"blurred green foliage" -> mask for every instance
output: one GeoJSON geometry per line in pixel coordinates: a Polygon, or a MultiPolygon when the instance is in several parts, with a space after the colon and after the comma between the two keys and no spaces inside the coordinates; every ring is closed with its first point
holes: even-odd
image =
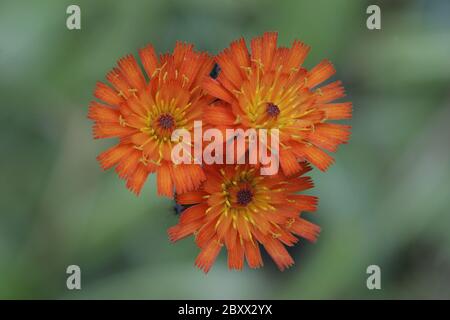
{"type": "Polygon", "coordinates": [[[0,47],[1,145],[0,172],[0,298],[264,298],[285,299],[318,298],[448,298],[450,294],[450,221],[449,210],[450,170],[450,104],[449,100],[450,66],[450,3],[446,1],[332,1],[205,0],[133,1],[4,1],[0,3],[0,47]],[[214,54],[226,47],[231,40],[244,36],[247,40],[265,31],[278,31],[280,44],[287,45],[299,38],[313,47],[306,66],[312,66],[325,58],[332,60],[338,69],[336,77],[343,80],[354,107],[353,132],[351,142],[339,150],[336,163],[327,173],[313,172],[316,186],[312,193],[321,197],[318,213],[309,216],[324,228],[316,245],[301,242],[292,251],[297,265],[281,274],[268,258],[261,270],[228,271],[223,252],[208,276],[193,267],[198,250],[190,238],[173,245],[167,241],[166,229],[177,222],[172,201],[156,196],[153,177],[148,181],[141,197],[136,198],[112,172],[102,173],[94,157],[113,141],[93,141],[86,113],[96,80],[101,80],[120,57],[152,42],[159,52],[171,50],[176,40],[186,40],[214,54]],[[382,9],[382,31],[369,31],[366,27],[366,7],[377,2],[382,9]],[[67,5],[79,4],[82,11],[82,31],[68,31],[65,25],[67,5]],[[378,264],[382,271],[382,291],[369,291],[366,287],[366,266],[378,264]],[[78,264],[82,271],[82,291],[66,290],[66,266],[78,264]]]}

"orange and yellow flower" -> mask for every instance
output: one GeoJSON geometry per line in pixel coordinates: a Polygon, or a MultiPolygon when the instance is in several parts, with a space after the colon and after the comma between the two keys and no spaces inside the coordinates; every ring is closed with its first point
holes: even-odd
{"type": "Polygon", "coordinates": [[[200,119],[204,108],[210,101],[211,97],[206,96],[200,85],[213,68],[213,60],[205,53],[194,52],[192,45],[177,43],[172,54],[167,53],[158,58],[151,44],[138,51],[144,72],[134,57],[129,55],[119,60],[118,66],[105,76],[111,85],[98,82],[94,94],[102,102],[92,101],[90,107],[88,117],[94,121],[93,134],[95,138],[119,138],[119,142],[111,148],[97,156],[102,168],[107,169],[114,167],[119,177],[127,180],[126,186],[138,195],[149,174],[155,172],[157,176],[158,193],[172,198],[174,189],[182,193],[198,188],[205,177],[202,168],[195,164],[187,164],[173,165],[171,158],[171,151],[174,145],[170,138],[174,129],[182,128],[192,131],[194,120],[200,119]]]}
{"type": "MultiPolygon", "coordinates": [[[[104,170],[114,168],[119,177],[126,180],[126,187],[139,194],[149,174],[156,173],[158,194],[170,197],[176,196],[177,203],[188,207],[180,216],[178,224],[168,229],[169,239],[174,242],[193,234],[200,252],[194,264],[207,273],[210,269],[224,245],[228,254],[229,269],[242,269],[245,259],[250,268],[262,267],[261,245],[282,271],[295,263],[285,246],[292,246],[301,238],[314,242],[319,235],[320,227],[302,217],[303,212],[316,210],[318,198],[300,193],[313,187],[311,178],[303,175],[311,169],[310,163],[325,172],[335,160],[328,154],[349,140],[351,126],[332,121],[352,118],[352,106],[351,102],[338,102],[345,94],[341,81],[327,81],[335,72],[333,65],[326,59],[308,71],[303,65],[310,48],[296,40],[290,48],[277,46],[277,33],[267,33],[251,40],[251,53],[243,39],[236,40],[213,60],[208,54],[194,51],[192,45],[178,42],[172,52],[157,56],[151,44],[139,50],[139,61],[131,54],[119,60],[117,66],[105,76],[109,84],[98,82],[93,95],[99,100],[90,103],[88,118],[93,120],[93,138],[117,138],[119,142],[96,157],[104,170]],[[235,135],[228,139],[234,139],[247,129],[267,129],[268,135],[277,130],[279,139],[263,143],[279,161],[282,169],[274,175],[262,175],[260,169],[264,162],[241,165],[223,164],[173,164],[171,153],[178,143],[183,143],[183,150],[195,155],[198,148],[190,142],[172,141],[172,134],[177,129],[184,129],[195,137],[194,123],[197,119],[205,121],[202,129],[215,128],[227,136],[227,129],[234,129],[235,135]],[[210,77],[215,62],[217,67],[218,76],[210,77]],[[279,141],[279,149],[272,146],[279,141]]],[[[247,139],[247,148],[240,148],[232,144],[236,160],[253,154],[247,139]]],[[[223,140],[219,139],[213,143],[223,144],[223,140]]]]}
{"type": "Polygon", "coordinates": [[[280,162],[283,173],[289,176],[302,170],[301,163],[307,161],[324,171],[334,162],[333,158],[325,151],[335,152],[339,145],[348,141],[350,133],[350,126],[337,123],[330,123],[329,120],[338,120],[351,118],[352,106],[350,102],[333,102],[345,96],[341,81],[336,81],[321,85],[335,73],[333,65],[325,59],[309,71],[301,66],[311,48],[298,41],[294,41],[291,48],[277,47],[277,33],[266,33],[261,37],[254,38],[251,42],[251,54],[243,39],[234,42],[216,57],[216,62],[220,67],[220,72],[216,79],[208,78],[203,84],[203,89],[222,102],[208,107],[203,118],[211,125],[222,129],[229,128],[279,129],[280,141],[280,162]]]}
{"type": "Polygon", "coordinates": [[[311,169],[307,164],[302,164],[302,168],[294,175],[287,177],[281,172],[274,176],[264,176],[259,174],[259,170],[249,166],[219,165],[205,166],[205,171],[207,179],[198,191],[177,194],[176,198],[177,202],[183,205],[192,205],[181,214],[179,223],[168,230],[171,241],[175,241],[191,235],[195,235],[195,240],[201,251],[196,260],[195,264],[205,272],[209,271],[222,247],[225,246],[228,252],[228,265],[230,269],[243,269],[244,257],[250,268],[257,268],[263,265],[259,244],[261,244],[273,259],[280,270],[290,267],[294,262],[285,247],[294,245],[298,240],[297,236],[313,241],[315,241],[321,228],[299,216],[302,211],[315,211],[317,202],[317,197],[296,193],[312,188],[313,184],[310,178],[302,175],[311,169]]]}

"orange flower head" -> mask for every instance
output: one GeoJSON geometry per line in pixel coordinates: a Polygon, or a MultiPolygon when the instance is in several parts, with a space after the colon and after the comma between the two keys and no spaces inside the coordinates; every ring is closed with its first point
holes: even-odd
{"type": "Polygon", "coordinates": [[[129,55],[119,60],[118,66],[108,73],[106,77],[110,85],[98,82],[94,94],[102,102],[92,101],[90,107],[88,117],[94,121],[93,132],[94,138],[119,138],[118,143],[97,157],[103,169],[108,169],[114,167],[119,177],[127,180],[126,186],[138,195],[148,175],[155,172],[157,176],[158,193],[172,198],[174,189],[178,192],[186,192],[196,189],[206,177],[198,164],[180,164],[175,166],[171,160],[171,151],[175,144],[171,139],[171,133],[180,127],[192,132],[194,120],[201,118],[203,108],[208,104],[210,99],[201,88],[201,83],[213,68],[213,60],[207,54],[194,52],[192,45],[177,43],[172,54],[165,54],[157,57],[151,44],[138,51],[144,72],[134,57],[129,55]]]}
{"type": "Polygon", "coordinates": [[[315,241],[320,230],[318,226],[300,217],[301,211],[315,211],[317,202],[317,197],[297,194],[297,192],[312,188],[313,184],[311,179],[302,175],[311,169],[307,164],[303,164],[302,169],[294,175],[287,177],[281,172],[276,175],[268,176],[260,175],[257,169],[249,166],[219,165],[206,166],[205,171],[207,178],[198,191],[177,194],[176,198],[179,204],[192,205],[181,214],[179,223],[167,231],[172,242],[191,235],[195,235],[195,240],[201,251],[196,260],[196,265],[207,273],[224,245],[228,252],[228,265],[230,269],[243,269],[244,256],[250,268],[258,268],[263,264],[259,247],[260,243],[273,259],[280,270],[290,267],[294,262],[284,246],[293,246],[298,240],[297,236],[305,238],[311,241],[315,241]]]}
{"type": "Polygon", "coordinates": [[[301,66],[311,48],[298,41],[294,41],[291,48],[277,47],[277,33],[267,33],[251,40],[251,54],[243,39],[234,42],[215,58],[221,70],[216,79],[208,78],[203,84],[204,89],[222,102],[208,107],[204,117],[208,124],[221,128],[253,128],[278,129],[280,138],[280,163],[284,175],[291,175],[300,171],[302,162],[307,161],[324,171],[335,161],[325,150],[332,152],[336,151],[339,145],[348,141],[350,133],[350,126],[329,122],[329,120],[338,120],[351,118],[352,106],[350,102],[333,102],[345,95],[341,80],[319,86],[336,72],[330,61],[324,60],[309,71],[301,66]]]}

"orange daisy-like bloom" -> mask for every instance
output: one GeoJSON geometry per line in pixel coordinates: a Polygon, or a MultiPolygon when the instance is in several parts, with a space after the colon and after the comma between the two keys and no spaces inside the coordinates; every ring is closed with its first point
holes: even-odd
{"type": "Polygon", "coordinates": [[[318,198],[312,196],[295,194],[313,187],[312,179],[300,175],[310,170],[309,166],[304,164],[297,174],[288,178],[282,173],[272,176],[266,176],[260,175],[258,170],[249,166],[215,165],[204,167],[207,178],[198,191],[177,194],[176,199],[178,203],[185,205],[195,205],[188,208],[181,214],[179,223],[168,230],[171,241],[176,241],[187,236],[195,235],[195,240],[201,251],[196,260],[195,264],[205,272],[209,271],[224,244],[228,252],[228,266],[232,269],[242,269],[245,257],[250,268],[258,268],[263,264],[259,247],[261,243],[281,271],[295,263],[285,247],[294,245],[298,240],[297,235],[311,241],[315,241],[320,230],[318,226],[300,217],[301,211],[315,211],[318,198]]]}
{"type": "Polygon", "coordinates": [[[202,110],[211,101],[201,88],[201,84],[212,69],[213,61],[207,54],[194,52],[192,45],[177,43],[172,54],[164,54],[158,58],[151,44],[138,51],[145,74],[133,56],[129,55],[119,60],[118,66],[105,76],[112,86],[98,82],[94,94],[102,103],[95,101],[91,102],[88,117],[94,121],[93,134],[95,138],[119,138],[119,143],[97,157],[103,169],[108,169],[114,167],[119,177],[127,180],[127,187],[138,195],[148,175],[155,171],[157,175],[158,193],[172,198],[174,187],[177,192],[185,192],[196,189],[205,178],[202,168],[195,164],[187,164],[173,165],[171,158],[171,151],[174,145],[171,141],[171,134],[175,129],[183,128],[193,132],[193,121],[201,118],[202,110]]]}
{"type": "Polygon", "coordinates": [[[350,133],[350,126],[327,122],[330,120],[351,119],[352,107],[351,102],[331,103],[345,95],[341,81],[337,81],[318,87],[334,74],[335,70],[329,61],[324,60],[309,71],[301,66],[311,48],[298,41],[294,41],[291,48],[277,47],[277,33],[266,33],[261,37],[254,38],[251,42],[251,55],[243,39],[234,42],[216,57],[216,61],[221,71],[216,79],[209,78],[203,83],[204,90],[223,102],[208,107],[203,118],[211,125],[220,128],[252,128],[279,129],[280,143],[280,164],[285,175],[291,175],[301,171],[301,161],[309,161],[324,172],[333,162],[333,158],[322,149],[334,152],[339,145],[348,141],[350,133]]]}

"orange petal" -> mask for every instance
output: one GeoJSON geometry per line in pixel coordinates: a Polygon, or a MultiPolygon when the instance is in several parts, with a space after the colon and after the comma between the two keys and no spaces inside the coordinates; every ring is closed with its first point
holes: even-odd
{"type": "Polygon", "coordinates": [[[330,102],[336,100],[345,96],[345,90],[343,86],[341,81],[336,81],[326,85],[315,91],[317,95],[316,103],[325,103],[330,102]]]}
{"type": "Polygon", "coordinates": [[[318,148],[319,147],[311,146],[305,146],[301,151],[306,159],[322,171],[326,171],[329,167],[334,161],[334,159],[326,153],[318,148]]]}
{"type": "Polygon", "coordinates": [[[181,214],[179,224],[173,227],[168,230],[170,240],[173,242],[177,241],[194,233],[204,224],[205,211],[208,205],[200,204],[202,205],[196,205],[187,209],[181,214]]]}
{"type": "Polygon", "coordinates": [[[352,116],[352,103],[350,102],[346,102],[344,103],[327,104],[319,105],[318,104],[317,108],[325,113],[327,119],[332,120],[350,119],[352,116]]]}
{"type": "Polygon", "coordinates": [[[130,90],[129,92],[130,86],[122,72],[119,68],[113,68],[113,70],[109,72],[106,76],[106,78],[113,86],[118,92],[117,94],[121,96],[122,97],[126,98],[131,94],[130,90]]]}
{"type": "Polygon", "coordinates": [[[202,183],[206,178],[203,171],[199,165],[180,164],[171,167],[171,173],[175,186],[175,190],[180,193],[185,193],[199,188],[202,183]]]}
{"type": "Polygon", "coordinates": [[[240,270],[243,268],[244,258],[244,249],[242,245],[239,240],[240,239],[237,239],[236,244],[232,249],[227,248],[228,250],[228,265],[229,269],[233,269],[240,270]]]}
{"type": "Polygon", "coordinates": [[[95,97],[112,106],[118,106],[123,100],[123,98],[118,95],[116,91],[107,85],[101,82],[97,82],[94,94],[95,97]]]}
{"type": "Polygon", "coordinates": [[[159,158],[158,145],[157,141],[153,140],[153,138],[150,140],[146,140],[146,142],[144,146],[143,147],[143,154],[147,157],[154,160],[159,158]]]}
{"type": "Polygon", "coordinates": [[[192,192],[188,192],[181,194],[176,194],[176,199],[177,203],[186,205],[197,204],[204,201],[204,196],[207,194],[203,191],[190,191],[192,192]]]}
{"type": "Polygon", "coordinates": [[[200,205],[195,205],[186,209],[180,216],[179,224],[188,224],[197,220],[205,217],[205,212],[208,207],[206,204],[198,204],[200,205]]]}
{"type": "Polygon", "coordinates": [[[272,66],[272,62],[274,57],[277,46],[277,40],[278,34],[275,32],[265,32],[262,38],[262,53],[261,60],[263,64],[264,68],[264,72],[265,72],[269,71],[272,66]]]}
{"type": "Polygon", "coordinates": [[[280,270],[282,271],[287,268],[288,268],[294,264],[294,261],[283,245],[280,241],[268,235],[262,244],[280,270]]]}
{"type": "Polygon", "coordinates": [[[132,146],[128,145],[120,144],[118,144],[105,151],[98,156],[97,159],[104,170],[111,168],[117,164],[121,159],[125,157],[129,154],[134,150],[132,146]]]}
{"type": "Polygon", "coordinates": [[[236,118],[231,109],[230,105],[213,105],[205,108],[203,116],[203,120],[208,123],[214,125],[218,125],[231,126],[235,123],[236,118]]]}
{"type": "Polygon", "coordinates": [[[130,54],[124,57],[119,60],[118,64],[125,78],[130,86],[134,89],[144,89],[146,82],[141,70],[134,56],[130,54]]]}
{"type": "Polygon", "coordinates": [[[157,186],[158,194],[166,196],[172,199],[173,195],[173,184],[170,172],[170,165],[164,163],[158,167],[156,171],[157,177],[157,186]]]}
{"type": "Polygon", "coordinates": [[[257,242],[246,241],[244,242],[245,256],[248,264],[250,268],[258,268],[264,265],[262,260],[260,251],[257,242]]]}
{"type": "Polygon", "coordinates": [[[123,179],[131,177],[134,173],[138,165],[141,158],[141,152],[135,149],[128,155],[128,156],[121,159],[115,170],[119,177],[123,179]]]}
{"type": "MultiPolygon", "coordinates": [[[[200,60],[200,67],[194,80],[191,85],[191,88],[193,88],[201,86],[203,82],[206,78],[210,77],[210,74],[213,69],[214,65],[214,60],[206,53],[202,53],[200,60]]],[[[201,91],[196,91],[199,92],[201,91]]]]}
{"type": "Polygon", "coordinates": [[[149,173],[146,167],[146,166],[141,163],[140,163],[134,173],[127,181],[126,187],[137,195],[139,195],[142,188],[147,178],[149,173]]]}
{"type": "Polygon", "coordinates": [[[293,202],[290,203],[291,205],[299,210],[304,211],[315,211],[317,208],[318,198],[314,196],[306,195],[289,195],[287,198],[293,202]]]}
{"type": "Polygon", "coordinates": [[[193,45],[178,41],[177,41],[174,48],[173,53],[173,58],[175,66],[179,67],[183,62],[185,58],[190,51],[191,53],[193,49],[193,45]]]}
{"type": "Polygon", "coordinates": [[[121,139],[121,142],[124,143],[132,144],[136,146],[141,146],[146,143],[149,139],[151,139],[148,134],[138,131],[132,135],[121,139]]]}
{"type": "Polygon", "coordinates": [[[229,229],[224,235],[223,239],[226,246],[228,250],[233,250],[237,244],[238,240],[237,234],[237,229],[233,228],[235,227],[230,227],[229,229]]]}
{"type": "Polygon", "coordinates": [[[247,241],[251,240],[252,236],[250,231],[250,227],[248,222],[244,218],[243,216],[237,216],[236,220],[235,221],[235,225],[238,231],[238,233],[241,239],[245,241],[247,241]]]}
{"type": "Polygon", "coordinates": [[[243,81],[241,71],[239,65],[236,65],[233,60],[233,55],[229,49],[226,49],[217,55],[216,60],[219,65],[221,69],[219,76],[221,80],[227,79],[232,88],[238,89],[242,82],[243,81]]]}
{"type": "Polygon", "coordinates": [[[289,180],[289,183],[282,187],[287,191],[285,192],[294,193],[302,191],[313,188],[314,184],[311,178],[312,177],[303,176],[305,177],[301,177],[289,180]]]}
{"type": "Polygon", "coordinates": [[[304,219],[300,218],[299,218],[291,225],[290,230],[294,233],[312,242],[316,241],[321,229],[320,228],[320,227],[304,219]]]}
{"type": "Polygon", "coordinates": [[[307,78],[307,84],[309,88],[313,88],[319,84],[323,82],[332,76],[335,72],[335,70],[331,62],[327,60],[323,60],[317,65],[309,71],[307,78]]]}
{"type": "Polygon", "coordinates": [[[324,123],[316,125],[314,132],[309,135],[308,140],[317,146],[330,151],[335,152],[340,144],[346,143],[350,136],[350,126],[338,124],[324,123]]]}
{"type": "Polygon", "coordinates": [[[281,228],[276,231],[277,239],[287,246],[292,246],[296,243],[297,243],[299,239],[293,235],[292,236],[291,232],[287,231],[283,228],[281,228]]]}
{"type": "Polygon", "coordinates": [[[284,174],[287,176],[290,176],[296,173],[301,170],[301,167],[297,159],[293,153],[288,149],[283,149],[283,147],[281,147],[280,152],[280,164],[284,174]]]}
{"type": "Polygon", "coordinates": [[[261,62],[262,62],[263,45],[262,37],[260,36],[261,37],[256,37],[252,39],[250,44],[251,50],[252,64],[253,64],[258,61],[261,62]]]}
{"type": "Polygon", "coordinates": [[[119,124],[119,122],[115,123],[109,122],[99,122],[95,123],[92,130],[93,132],[93,137],[96,139],[102,138],[121,137],[125,137],[132,134],[136,132],[136,129],[128,127],[125,127],[119,124]]]}
{"type": "Polygon", "coordinates": [[[129,128],[130,127],[135,128],[135,129],[140,130],[141,128],[145,128],[147,126],[147,122],[146,119],[139,115],[135,113],[131,113],[131,114],[124,118],[125,122],[129,128]]]}
{"type": "MultiPolygon", "coordinates": [[[[197,245],[201,248],[203,248],[208,245],[211,240],[216,236],[216,233],[215,226],[217,222],[217,217],[215,217],[204,224],[200,229],[195,238],[195,241],[197,245]]],[[[210,214],[208,211],[206,219],[208,219],[210,214]]]]}
{"type": "Polygon", "coordinates": [[[160,140],[161,142],[159,146],[160,149],[162,154],[162,157],[164,160],[172,163],[171,153],[172,149],[172,144],[168,142],[165,142],[160,140]]]}
{"type": "Polygon", "coordinates": [[[217,80],[211,78],[207,78],[203,81],[202,85],[203,89],[208,93],[213,96],[217,98],[225,101],[231,103],[234,99],[233,95],[220,84],[217,80]]]}
{"type": "Polygon", "coordinates": [[[153,74],[157,68],[158,64],[158,62],[156,54],[153,46],[149,44],[145,47],[139,50],[139,54],[143,67],[149,78],[153,76],[153,74]]]}
{"type": "Polygon", "coordinates": [[[281,65],[283,65],[283,71],[286,72],[290,72],[293,68],[297,69],[301,67],[301,66],[305,60],[310,50],[310,47],[301,42],[296,40],[295,42],[294,40],[292,47],[288,50],[285,62],[281,65]]]}
{"type": "Polygon", "coordinates": [[[201,221],[193,221],[195,222],[183,225],[179,224],[169,228],[168,231],[169,239],[172,243],[177,241],[193,234],[201,227],[202,223],[201,221]]]}
{"type": "Polygon", "coordinates": [[[205,171],[208,178],[205,182],[203,186],[205,191],[209,193],[209,194],[213,194],[217,192],[220,192],[221,190],[222,179],[220,175],[217,171],[211,170],[211,167],[217,168],[216,166],[212,165],[205,167],[205,171]]]}
{"type": "Polygon", "coordinates": [[[118,110],[99,103],[93,100],[90,104],[88,114],[88,118],[95,121],[108,122],[115,122],[117,123],[119,121],[120,113],[118,110]]]}
{"type": "Polygon", "coordinates": [[[245,70],[242,69],[242,67],[249,67],[250,65],[250,58],[249,53],[247,47],[243,38],[239,38],[241,39],[232,42],[230,46],[230,49],[233,55],[234,63],[239,66],[241,67],[241,73],[245,76],[245,70]]]}
{"type": "Polygon", "coordinates": [[[195,263],[195,265],[206,273],[209,271],[215,261],[217,257],[220,252],[222,246],[216,239],[212,239],[209,244],[202,249],[200,253],[197,257],[195,263]]]}
{"type": "Polygon", "coordinates": [[[146,118],[148,115],[148,106],[144,106],[140,99],[137,97],[133,95],[127,99],[126,104],[130,109],[131,110],[138,115],[139,115],[144,118],[146,118]]]}

